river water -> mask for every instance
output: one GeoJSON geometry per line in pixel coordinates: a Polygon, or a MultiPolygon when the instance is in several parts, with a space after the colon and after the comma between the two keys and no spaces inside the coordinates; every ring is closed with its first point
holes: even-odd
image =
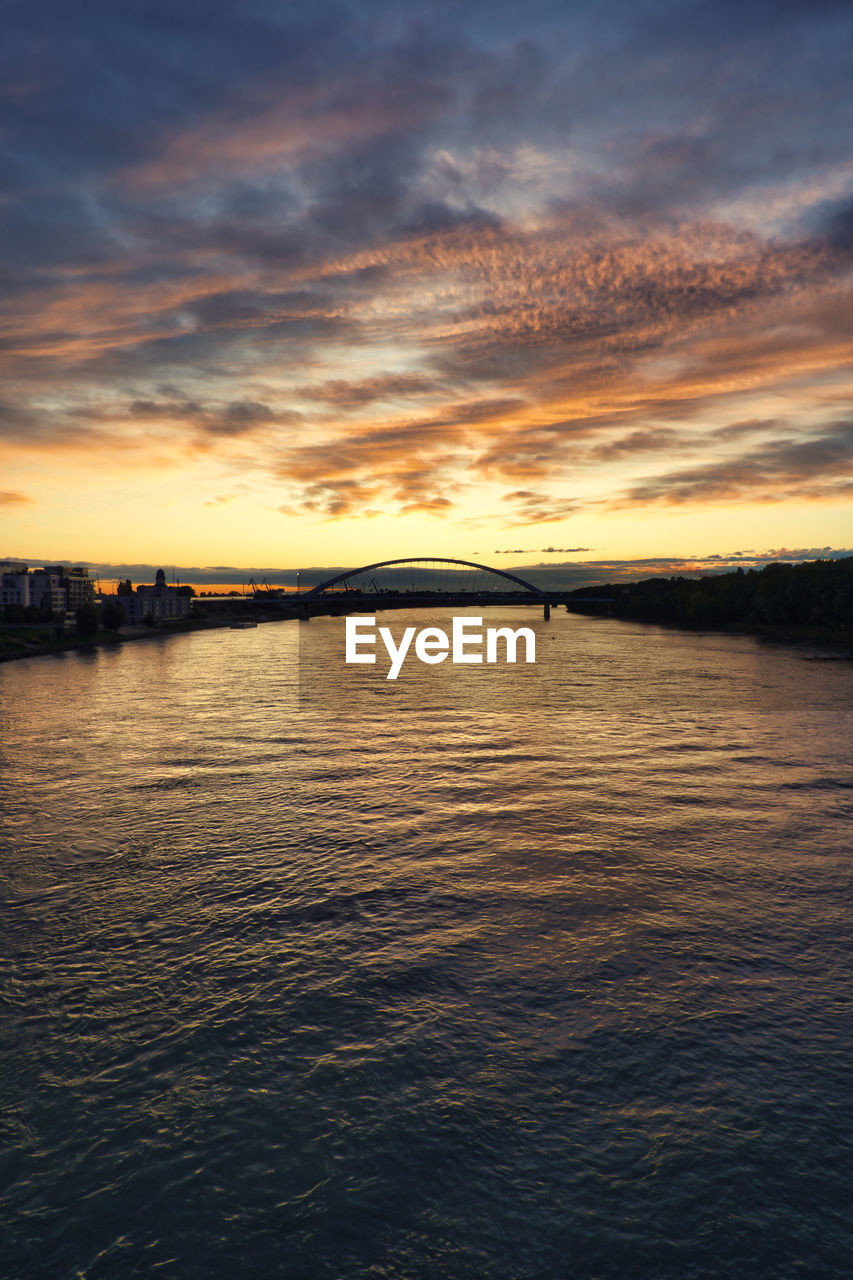
{"type": "MultiPolygon", "coordinates": [[[[1,1053],[0,1274],[6,1280],[152,1277],[313,1280],[602,1280],[849,1277],[853,1247],[849,1205],[853,1164],[851,863],[853,667],[742,637],[676,633],[609,620],[493,609],[485,623],[535,628],[536,665],[426,666],[412,658],[394,683],[381,667],[345,667],[341,618],[191,634],[0,666],[1,1053]]],[[[395,635],[406,625],[450,625],[447,613],[383,614],[395,635]]]]}

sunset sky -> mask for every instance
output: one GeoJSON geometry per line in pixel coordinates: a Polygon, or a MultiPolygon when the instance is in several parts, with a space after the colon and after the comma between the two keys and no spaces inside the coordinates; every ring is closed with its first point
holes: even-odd
{"type": "Polygon", "coordinates": [[[108,563],[262,566],[348,565],[413,553],[521,564],[826,553],[853,546],[853,54],[853,7],[848,3],[669,2],[312,3],[156,0],[11,1],[4,6],[0,130],[0,255],[0,555],[108,563]]]}

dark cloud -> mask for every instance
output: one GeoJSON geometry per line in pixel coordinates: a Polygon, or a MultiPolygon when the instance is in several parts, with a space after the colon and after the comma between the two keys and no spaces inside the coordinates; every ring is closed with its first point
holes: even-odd
{"type": "Polygon", "coordinates": [[[503,495],[504,502],[510,505],[513,510],[506,523],[513,525],[540,524],[560,521],[577,512],[582,504],[572,500],[557,499],[548,493],[534,490],[521,489],[508,492],[503,495]]]}
{"type": "Polygon", "coordinates": [[[339,409],[357,409],[382,401],[394,401],[401,397],[406,397],[438,391],[442,385],[439,380],[419,374],[389,375],[379,375],[358,381],[336,379],[314,384],[307,384],[297,389],[300,398],[333,405],[339,409]]]}
{"type": "Polygon", "coordinates": [[[785,425],[778,419],[752,419],[731,423],[714,429],[715,437],[724,441],[757,435],[761,435],[779,431],[785,425]]]}
{"type": "Polygon", "coordinates": [[[0,432],[19,447],[97,448],[100,465],[150,436],[183,442],[187,456],[247,449],[242,464],[283,486],[282,506],[333,516],[379,510],[445,513],[462,490],[484,478],[508,487],[506,505],[518,523],[560,520],[576,510],[574,470],[597,470],[612,500],[677,504],[843,494],[851,475],[842,376],[853,246],[853,202],[844,182],[853,118],[848,61],[853,18],[849,5],[648,0],[609,5],[533,3],[321,2],[312,6],[225,2],[11,4],[4,16],[2,165],[0,355],[5,387],[0,432]],[[728,400],[782,386],[793,400],[770,408],[728,400]],[[671,462],[625,488],[624,471],[664,453],[671,462]],[[823,380],[808,406],[793,378],[823,380]]]}
{"type": "Polygon", "coordinates": [[[660,502],[677,505],[698,501],[791,501],[803,498],[823,498],[844,497],[853,492],[853,424],[838,423],[833,430],[817,437],[798,440],[776,439],[726,461],[709,463],[664,474],[633,487],[626,496],[627,502],[644,504],[660,502]]]}
{"type": "Polygon", "coordinates": [[[636,454],[651,453],[670,450],[676,445],[683,447],[685,439],[676,432],[669,429],[659,429],[650,431],[635,431],[626,436],[596,446],[589,450],[589,457],[603,461],[630,456],[636,454]]]}
{"type": "Polygon", "coordinates": [[[160,422],[180,421],[196,427],[200,432],[214,436],[237,436],[253,433],[256,429],[274,425],[281,426],[299,421],[300,415],[291,411],[283,413],[274,411],[269,405],[250,400],[234,401],[218,406],[203,406],[193,401],[156,401],[136,400],[130,406],[130,412],[133,417],[160,422]]]}

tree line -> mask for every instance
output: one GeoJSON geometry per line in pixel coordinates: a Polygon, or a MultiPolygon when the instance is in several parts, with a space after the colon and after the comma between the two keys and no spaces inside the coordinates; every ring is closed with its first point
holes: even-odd
{"type": "MultiPolygon", "coordinates": [[[[610,597],[613,616],[690,627],[787,627],[853,632],[853,556],[837,560],[820,560],[798,564],[776,562],[758,570],[738,570],[696,579],[681,577],[657,577],[626,585],[605,585],[577,590],[576,595],[610,597]]],[[[590,612],[596,607],[577,606],[579,611],[590,612]]]]}

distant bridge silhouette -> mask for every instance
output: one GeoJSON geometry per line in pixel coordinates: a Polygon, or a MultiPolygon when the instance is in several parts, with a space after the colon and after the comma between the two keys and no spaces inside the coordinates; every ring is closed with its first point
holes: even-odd
{"type": "MultiPolygon", "coordinates": [[[[533,604],[543,608],[545,619],[549,617],[552,603],[567,602],[570,593],[556,589],[544,589],[514,573],[475,562],[449,557],[420,556],[385,560],[338,572],[307,590],[294,593],[271,588],[255,588],[254,599],[290,616],[310,617],[316,614],[334,614],[417,607],[453,607],[533,604]]],[[[606,601],[590,600],[583,602],[598,605],[606,601]]]]}
{"type": "Polygon", "coordinates": [[[511,592],[503,582],[513,583],[512,595],[520,591],[537,599],[544,599],[546,593],[533,584],[510,572],[461,559],[437,557],[409,557],[378,562],[336,574],[306,592],[306,598],[315,597],[336,587],[345,592],[357,592],[365,596],[384,596],[400,594],[497,594],[505,595],[511,592]],[[375,576],[380,571],[380,580],[375,576]]]}

